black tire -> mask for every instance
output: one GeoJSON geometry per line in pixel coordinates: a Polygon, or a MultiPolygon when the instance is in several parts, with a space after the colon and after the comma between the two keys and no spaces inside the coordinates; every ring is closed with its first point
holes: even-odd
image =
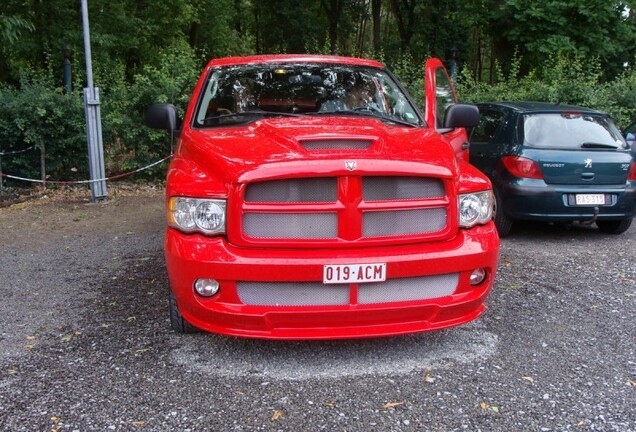
{"type": "Polygon", "coordinates": [[[597,220],[596,223],[598,227],[602,232],[610,234],[621,234],[625,232],[631,225],[633,219],[624,219],[620,220],[597,220]]]}
{"type": "Polygon", "coordinates": [[[176,302],[176,299],[171,289],[170,291],[169,298],[170,321],[172,329],[177,333],[184,334],[189,334],[196,333],[200,332],[200,330],[185,320],[181,314],[176,302]]]}
{"type": "Polygon", "coordinates": [[[506,215],[504,211],[502,202],[501,193],[496,187],[493,190],[495,198],[494,215],[494,221],[500,238],[501,237],[505,237],[509,235],[512,230],[514,222],[511,218],[506,215]]]}

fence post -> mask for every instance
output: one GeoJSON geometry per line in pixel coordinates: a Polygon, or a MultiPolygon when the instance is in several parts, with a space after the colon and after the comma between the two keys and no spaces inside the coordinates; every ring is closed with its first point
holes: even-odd
{"type": "Polygon", "coordinates": [[[46,170],[45,159],[46,151],[44,142],[42,142],[40,150],[40,169],[41,173],[42,187],[46,187],[46,170]]]}
{"type": "Polygon", "coordinates": [[[3,184],[2,167],[2,151],[0,147],[0,194],[3,190],[3,184]]]}

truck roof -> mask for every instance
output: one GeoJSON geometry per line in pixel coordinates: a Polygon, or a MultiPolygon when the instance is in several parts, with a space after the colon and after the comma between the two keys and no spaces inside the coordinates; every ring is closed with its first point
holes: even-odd
{"type": "Polygon", "coordinates": [[[319,55],[277,54],[279,55],[264,55],[237,57],[229,57],[213,59],[208,63],[208,67],[229,66],[248,64],[268,63],[272,64],[281,63],[312,63],[341,64],[382,68],[386,67],[382,63],[372,60],[354,57],[319,55]]]}

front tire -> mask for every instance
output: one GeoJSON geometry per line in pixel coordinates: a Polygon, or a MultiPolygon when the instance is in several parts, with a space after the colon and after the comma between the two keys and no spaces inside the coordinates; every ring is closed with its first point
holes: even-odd
{"type": "Polygon", "coordinates": [[[171,289],[170,291],[169,298],[170,321],[172,329],[177,333],[183,334],[187,334],[198,333],[200,330],[188,322],[183,318],[176,302],[176,299],[171,289]]]}
{"type": "Polygon", "coordinates": [[[601,232],[612,234],[621,234],[631,227],[632,219],[623,219],[621,220],[606,220],[596,221],[596,223],[601,232]]]}

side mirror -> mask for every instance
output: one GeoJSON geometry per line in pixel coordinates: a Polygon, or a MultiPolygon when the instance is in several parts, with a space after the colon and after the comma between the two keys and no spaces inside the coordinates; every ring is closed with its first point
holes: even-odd
{"type": "Polygon", "coordinates": [[[448,108],[445,116],[444,127],[448,129],[463,128],[469,128],[477,126],[479,124],[480,116],[479,110],[477,106],[468,104],[454,104],[448,108]]]}
{"type": "Polygon", "coordinates": [[[180,125],[180,121],[178,117],[177,110],[175,106],[171,104],[153,104],[145,111],[144,119],[146,126],[155,129],[165,130],[173,134],[178,131],[180,125]]]}

